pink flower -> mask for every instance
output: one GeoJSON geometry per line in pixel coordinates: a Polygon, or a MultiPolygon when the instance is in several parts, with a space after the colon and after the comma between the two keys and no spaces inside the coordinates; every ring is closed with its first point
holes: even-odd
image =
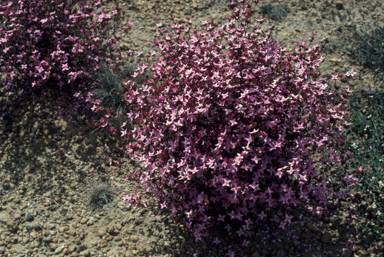
{"type": "Polygon", "coordinates": [[[166,204],[165,200],[163,203],[160,203],[161,209],[163,209],[167,207],[166,204]]]}
{"type": "Polygon", "coordinates": [[[220,221],[224,222],[225,215],[218,214],[218,221],[220,221]]]}
{"type": "Polygon", "coordinates": [[[250,219],[249,217],[245,222],[246,222],[247,226],[249,226],[253,224],[253,223],[250,219]]]}
{"type": "Polygon", "coordinates": [[[282,196],[280,200],[283,204],[288,204],[288,200],[287,196],[282,196]]]}
{"type": "Polygon", "coordinates": [[[259,219],[262,220],[266,217],[268,216],[264,214],[264,211],[263,211],[259,214],[258,215],[259,219]]]}
{"type": "Polygon", "coordinates": [[[185,212],[185,214],[186,214],[188,218],[192,217],[193,212],[191,209],[189,212],[185,212]]]}
{"type": "Polygon", "coordinates": [[[229,249],[227,255],[230,257],[234,257],[235,256],[235,252],[230,250],[229,249]]]}
{"type": "Polygon", "coordinates": [[[217,236],[216,239],[213,241],[212,242],[216,245],[220,243],[220,241],[217,236]]]}
{"type": "Polygon", "coordinates": [[[237,219],[241,221],[242,221],[243,218],[241,217],[244,216],[240,213],[237,213],[236,218],[237,219]]]}
{"type": "Polygon", "coordinates": [[[194,232],[196,233],[194,233],[195,237],[195,242],[201,241],[202,243],[201,234],[199,233],[194,232]]]}
{"type": "Polygon", "coordinates": [[[241,237],[243,235],[245,235],[242,229],[239,230],[235,232],[239,235],[237,236],[241,237]]]}
{"type": "Polygon", "coordinates": [[[291,220],[293,217],[294,216],[290,216],[286,214],[285,215],[285,222],[289,222],[287,223],[291,224],[291,220]]]}
{"type": "Polygon", "coordinates": [[[248,245],[250,242],[251,241],[243,240],[242,246],[246,246],[244,247],[248,246],[248,245]]]}
{"type": "Polygon", "coordinates": [[[230,180],[224,179],[223,179],[224,183],[223,182],[223,187],[228,186],[229,188],[230,184],[229,185],[230,180]]]}
{"type": "Polygon", "coordinates": [[[3,51],[5,53],[7,53],[10,48],[11,50],[12,46],[9,47],[5,47],[3,51]]]}
{"type": "Polygon", "coordinates": [[[333,80],[337,80],[338,79],[338,75],[331,75],[331,79],[333,80]]]}
{"type": "Polygon", "coordinates": [[[240,187],[239,186],[235,184],[231,189],[231,191],[232,191],[236,192],[234,193],[237,194],[238,190],[242,188],[240,187]]]}

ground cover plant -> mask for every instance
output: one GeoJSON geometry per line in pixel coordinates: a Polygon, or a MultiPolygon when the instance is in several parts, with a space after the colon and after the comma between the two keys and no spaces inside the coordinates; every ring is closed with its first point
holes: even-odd
{"type": "MultiPolygon", "coordinates": [[[[163,55],[163,59],[157,58],[157,65],[148,68],[156,74],[139,88],[132,80],[122,84],[127,90],[122,98],[130,107],[129,120],[139,125],[131,129],[122,125],[121,135],[136,141],[126,146],[128,152],[143,162],[148,171],[135,173],[133,177],[139,183],[146,184],[146,192],[157,197],[162,203],[159,208],[171,208],[171,218],[183,219],[188,229],[193,229],[196,241],[201,241],[209,227],[225,227],[228,233],[236,233],[246,246],[246,237],[250,236],[255,220],[251,219],[251,214],[256,215],[260,221],[279,206],[284,205],[292,207],[311,200],[320,203],[327,212],[327,195],[340,200],[354,196],[343,190],[336,192],[327,192],[328,180],[323,169],[328,165],[345,161],[353,154],[342,147],[345,139],[340,132],[350,124],[344,121],[347,98],[351,92],[348,88],[341,95],[329,90],[326,79],[317,80],[320,74],[315,70],[324,59],[320,54],[326,43],[325,37],[320,45],[308,46],[304,43],[298,43],[294,53],[286,55],[285,50],[274,41],[269,40],[270,33],[265,34],[257,23],[253,27],[254,33],[249,33],[243,26],[235,27],[236,21],[243,15],[246,24],[253,13],[248,2],[241,8],[234,8],[233,19],[216,31],[213,23],[203,22],[207,33],[199,34],[195,31],[193,36],[181,36],[182,31],[189,32],[189,28],[182,25],[172,25],[173,35],[158,30],[164,37],[155,42],[163,55]],[[227,42],[227,46],[215,43],[224,38],[227,42]],[[326,152],[336,145],[341,147],[336,151],[326,152]],[[319,160],[311,159],[316,154],[319,160]]],[[[124,198],[127,203],[145,207],[147,201],[132,193],[124,198]]],[[[335,178],[348,184],[350,189],[360,180],[345,172],[344,177],[335,178]]],[[[330,78],[334,81],[355,75],[352,70],[345,74],[332,74],[330,78]]],[[[292,217],[286,212],[278,227],[284,229],[292,217]]],[[[144,74],[147,69],[146,65],[140,64],[133,77],[144,74]]],[[[104,127],[108,126],[107,116],[101,120],[104,127]]],[[[258,23],[265,22],[262,17],[258,23]]],[[[314,42],[314,34],[310,40],[314,42]]],[[[229,6],[234,7],[233,1],[229,6]]],[[[187,23],[191,23],[187,16],[187,23]]]]}
{"type": "MultiPolygon", "coordinates": [[[[119,40],[121,31],[129,32],[132,23],[124,24],[120,22],[124,15],[117,2],[114,10],[109,15],[105,10],[97,9],[102,1],[41,0],[25,1],[4,1],[0,7],[0,43],[1,89],[6,91],[7,100],[1,102],[3,106],[0,116],[6,123],[5,134],[20,133],[20,126],[15,126],[14,121],[18,119],[17,114],[24,111],[32,102],[36,105],[46,106],[45,100],[64,98],[78,103],[70,112],[75,114],[79,108],[90,110],[92,106],[90,104],[94,89],[100,87],[100,78],[95,75],[102,64],[113,62],[119,64],[119,59],[127,57],[123,52],[116,53],[114,44],[119,40]]],[[[52,132],[56,130],[50,120],[53,110],[58,108],[58,116],[62,115],[60,109],[65,110],[65,101],[58,101],[54,109],[48,106],[36,111],[45,113],[40,117],[33,121],[28,132],[32,134],[37,130],[37,134],[48,128],[52,132]],[[35,123],[35,130],[31,129],[35,123]]],[[[54,136],[50,136],[49,142],[54,142],[54,136]]],[[[133,51],[127,51],[127,55],[132,55],[133,51]]],[[[99,117],[95,115],[90,120],[99,117]]],[[[20,180],[22,174],[18,174],[20,180]]]]}
{"type": "Polygon", "coordinates": [[[15,102],[22,102],[34,95],[39,98],[47,94],[48,89],[54,95],[66,94],[70,98],[77,92],[77,101],[85,107],[90,95],[81,97],[81,93],[87,91],[95,86],[95,81],[89,76],[99,69],[101,61],[109,62],[122,57],[114,52],[114,43],[118,41],[119,37],[118,33],[123,30],[128,31],[132,23],[123,25],[119,28],[110,25],[111,21],[117,23],[124,16],[117,3],[111,15],[102,10],[100,15],[94,14],[94,9],[101,5],[101,1],[79,1],[75,3],[70,0],[62,1],[63,0],[20,1],[12,0],[0,8],[0,50],[2,54],[0,61],[2,77],[1,85],[16,97],[15,102]],[[91,20],[96,16],[96,21],[91,20]],[[101,44],[107,40],[107,44],[101,44]]]}

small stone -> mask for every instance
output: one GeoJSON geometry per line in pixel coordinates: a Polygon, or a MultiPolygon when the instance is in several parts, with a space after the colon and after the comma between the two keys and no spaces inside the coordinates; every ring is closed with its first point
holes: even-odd
{"type": "Polygon", "coordinates": [[[136,250],[136,248],[137,250],[136,245],[132,244],[134,245],[131,245],[127,248],[130,250],[136,250]]]}
{"type": "Polygon", "coordinates": [[[54,250],[58,248],[58,244],[52,243],[49,245],[50,249],[54,250]]]}
{"type": "Polygon", "coordinates": [[[90,251],[87,249],[85,250],[81,252],[80,251],[80,256],[85,256],[83,257],[90,256],[90,251]]]}
{"type": "Polygon", "coordinates": [[[67,230],[65,233],[71,236],[75,236],[76,235],[76,231],[74,230],[67,230]]]}
{"type": "Polygon", "coordinates": [[[134,241],[134,243],[138,241],[139,240],[138,236],[134,235],[133,234],[130,238],[133,243],[134,241]]]}
{"type": "Polygon", "coordinates": [[[99,243],[99,247],[102,248],[103,248],[107,247],[108,243],[107,245],[107,241],[103,240],[102,239],[99,243]]]}
{"type": "Polygon", "coordinates": [[[87,223],[88,219],[89,218],[84,218],[82,219],[81,219],[80,223],[83,224],[87,223]]]}
{"type": "Polygon", "coordinates": [[[18,228],[17,224],[12,221],[8,221],[10,222],[7,222],[7,227],[10,232],[15,233],[18,229],[18,228]]]}
{"type": "Polygon", "coordinates": [[[65,245],[64,245],[57,247],[54,252],[54,254],[57,254],[62,252],[65,247],[65,245]]]}
{"type": "Polygon", "coordinates": [[[97,231],[97,235],[101,238],[105,235],[106,235],[106,233],[105,229],[100,229],[97,231]]]}
{"type": "Polygon", "coordinates": [[[34,219],[33,215],[29,213],[27,213],[25,217],[25,220],[29,222],[33,221],[34,219]]]}
{"type": "Polygon", "coordinates": [[[40,167],[42,166],[42,163],[38,160],[35,161],[35,166],[40,167]]]}
{"type": "Polygon", "coordinates": [[[45,237],[41,240],[44,242],[51,242],[52,241],[52,237],[45,237]]]}
{"type": "Polygon", "coordinates": [[[67,227],[58,227],[58,231],[61,233],[65,232],[66,231],[70,229],[67,227]]]}
{"type": "Polygon", "coordinates": [[[83,251],[87,248],[86,247],[85,245],[81,245],[77,246],[77,247],[76,251],[79,252],[83,251]]]}
{"type": "Polygon", "coordinates": [[[41,230],[41,228],[39,224],[36,224],[32,225],[33,229],[37,231],[40,230],[41,230]]]}
{"type": "Polygon", "coordinates": [[[76,246],[74,245],[70,245],[68,248],[68,252],[71,253],[75,251],[76,250],[76,246]]]}
{"type": "Polygon", "coordinates": [[[343,1],[339,0],[337,0],[335,4],[336,8],[339,10],[344,9],[344,6],[343,1]]]}

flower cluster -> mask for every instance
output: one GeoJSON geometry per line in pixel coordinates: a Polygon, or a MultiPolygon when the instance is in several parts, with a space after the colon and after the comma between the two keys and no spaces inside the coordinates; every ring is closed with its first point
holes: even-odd
{"type": "MultiPolygon", "coordinates": [[[[101,60],[106,57],[107,48],[112,51],[113,45],[119,37],[108,40],[106,46],[102,45],[103,39],[108,36],[107,31],[117,32],[108,25],[110,21],[116,22],[122,18],[123,12],[117,4],[111,15],[103,10],[97,10],[103,14],[99,14],[96,21],[91,20],[97,15],[93,13],[94,8],[101,5],[100,1],[89,2],[82,0],[77,2],[78,9],[75,9],[75,4],[65,0],[38,0],[24,1],[10,0],[6,6],[0,6],[0,48],[1,56],[0,60],[1,72],[7,76],[2,82],[2,86],[6,86],[9,91],[30,92],[36,92],[36,88],[41,87],[43,92],[49,86],[57,92],[67,91],[72,86],[71,92],[79,91],[79,87],[85,84],[90,74],[99,69],[101,60]]],[[[127,30],[133,23],[129,24],[123,28],[127,30]]],[[[107,62],[112,60],[107,57],[107,62]]],[[[122,57],[121,53],[118,58],[122,57]]]]}
{"type": "MultiPolygon", "coordinates": [[[[155,42],[164,58],[157,58],[157,66],[152,65],[153,77],[141,86],[127,80],[122,84],[127,90],[122,98],[132,108],[126,117],[136,125],[131,131],[121,131],[122,135],[131,140],[126,146],[128,152],[143,163],[146,170],[135,174],[135,178],[146,186],[146,193],[152,192],[161,202],[161,208],[170,207],[172,218],[183,217],[188,228],[192,228],[197,242],[211,225],[223,223],[230,234],[234,231],[229,222],[235,220],[245,223],[236,232],[238,236],[249,236],[253,222],[248,216],[252,214],[263,220],[269,211],[279,204],[294,206],[313,199],[323,205],[327,204],[327,179],[320,169],[315,169],[312,157],[333,146],[332,138],[338,138],[344,126],[351,125],[343,121],[346,98],[352,91],[348,89],[341,95],[329,90],[326,79],[315,80],[321,75],[315,70],[325,58],[319,56],[326,43],[326,37],[321,45],[310,46],[298,42],[292,54],[287,54],[285,49],[269,39],[270,33],[265,34],[257,23],[252,27],[255,33],[249,33],[243,26],[236,27],[236,21],[245,13],[244,21],[248,24],[253,13],[248,2],[244,8],[234,8],[233,19],[214,32],[214,22],[200,21],[206,28],[206,33],[200,34],[195,31],[193,36],[181,36],[182,31],[188,33],[190,28],[183,25],[172,25],[173,35],[168,34],[155,42]],[[227,47],[221,43],[223,38],[227,41],[227,47]]],[[[345,154],[333,154],[327,158],[320,158],[323,165],[340,162],[346,159],[345,154]]],[[[124,197],[130,204],[141,201],[139,194],[124,197]]],[[[140,63],[133,77],[144,74],[148,67],[140,63]]],[[[287,215],[280,223],[281,228],[290,223],[292,216],[287,215]]],[[[351,183],[358,183],[352,176],[346,176],[351,183]]],[[[355,75],[353,70],[344,75],[348,77],[355,75]]],[[[332,79],[344,76],[338,73],[332,79]]],[[[256,21],[263,24],[264,17],[256,21]]],[[[165,34],[164,30],[158,29],[161,35],[165,34]]],[[[109,123],[103,118],[104,126],[109,123]]],[[[192,23],[187,16],[187,23],[192,23]]]]}

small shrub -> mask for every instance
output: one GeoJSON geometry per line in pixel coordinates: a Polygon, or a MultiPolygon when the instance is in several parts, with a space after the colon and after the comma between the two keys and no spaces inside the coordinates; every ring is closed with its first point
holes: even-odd
{"type": "Polygon", "coordinates": [[[105,37],[110,35],[106,32],[117,33],[107,25],[111,20],[118,21],[123,13],[117,5],[111,16],[104,12],[96,22],[91,21],[95,14],[91,12],[102,2],[78,1],[76,9],[74,3],[61,0],[38,0],[24,1],[10,0],[7,5],[0,7],[0,51],[3,55],[0,60],[1,72],[7,76],[2,81],[2,86],[6,86],[8,90],[17,92],[42,94],[48,87],[60,94],[67,93],[71,95],[82,87],[86,87],[88,75],[99,68],[99,60],[105,59],[107,50],[113,50],[113,45],[118,39],[118,35],[107,41],[107,45],[101,45],[105,37]],[[92,30],[95,36],[91,37],[92,30]]]}
{"type": "MultiPolygon", "coordinates": [[[[128,119],[139,124],[132,131],[120,131],[124,137],[135,141],[127,146],[127,151],[144,164],[146,171],[134,173],[135,179],[146,186],[146,193],[152,192],[160,201],[160,208],[170,207],[172,219],[182,218],[188,229],[193,229],[196,241],[200,241],[210,227],[218,226],[227,228],[229,233],[236,232],[240,238],[252,232],[253,214],[261,221],[277,206],[295,206],[312,200],[323,205],[327,211],[328,182],[324,170],[325,166],[345,161],[349,153],[328,152],[333,146],[345,142],[340,133],[344,126],[350,125],[343,120],[346,98],[351,91],[347,89],[341,95],[329,90],[326,79],[315,80],[321,75],[316,70],[324,58],[317,58],[325,45],[326,37],[321,45],[310,46],[298,42],[294,52],[287,54],[276,42],[269,39],[270,33],[265,34],[258,24],[253,25],[254,32],[250,33],[243,27],[236,27],[236,21],[244,14],[246,24],[253,13],[248,2],[242,9],[234,8],[233,19],[218,30],[214,30],[214,23],[202,22],[206,27],[206,33],[200,34],[195,31],[193,36],[181,36],[182,31],[188,33],[190,28],[183,25],[171,25],[174,35],[164,34],[166,30],[158,30],[163,37],[155,42],[164,58],[157,58],[157,65],[149,68],[154,74],[151,79],[139,85],[127,80],[123,83],[126,90],[123,98],[129,106],[128,119]],[[315,169],[312,157],[317,154],[323,168],[315,169]],[[221,44],[223,38],[227,41],[227,47],[221,44]]],[[[140,195],[134,195],[124,197],[130,204],[140,201],[140,195]]],[[[140,64],[133,77],[144,74],[147,69],[146,65],[140,64]]],[[[342,179],[352,185],[359,181],[346,175],[342,179]]],[[[279,222],[282,229],[291,221],[287,216],[279,222]]],[[[332,73],[332,81],[344,76],[332,73]]],[[[348,77],[355,75],[353,70],[344,75],[348,77]]],[[[343,199],[345,192],[340,191],[338,197],[343,199]]],[[[257,23],[265,22],[262,17],[257,23]]],[[[233,1],[228,6],[235,7],[233,1]]],[[[187,16],[187,24],[191,22],[187,16]]]]}
{"type": "Polygon", "coordinates": [[[107,65],[103,64],[95,76],[97,76],[100,81],[101,88],[95,89],[94,91],[94,95],[97,99],[101,99],[101,103],[106,107],[111,109],[118,114],[122,114],[125,109],[125,103],[118,94],[123,94],[125,90],[121,84],[122,80],[119,76],[115,74],[113,70],[108,67],[107,65]]]}
{"type": "MultiPolygon", "coordinates": [[[[90,184],[90,194],[89,192],[90,203],[98,205],[103,204],[108,204],[111,198],[113,192],[109,184],[104,182],[94,182],[90,184]]],[[[89,182],[90,181],[86,182],[89,183],[89,182]]]]}

